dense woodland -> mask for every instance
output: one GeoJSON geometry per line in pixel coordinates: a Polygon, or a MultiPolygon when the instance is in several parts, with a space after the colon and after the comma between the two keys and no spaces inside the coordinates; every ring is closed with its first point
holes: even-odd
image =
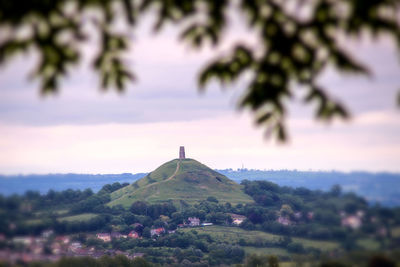
{"type": "MultiPolygon", "coordinates": [[[[89,190],[67,190],[59,192],[51,191],[43,195],[36,192],[29,191],[22,195],[14,195],[7,197],[0,197],[0,232],[8,238],[24,235],[40,235],[44,230],[53,229],[57,235],[69,235],[86,246],[98,249],[116,249],[122,251],[129,251],[134,249],[145,254],[146,260],[158,264],[174,264],[186,261],[204,265],[237,264],[245,262],[247,247],[284,249],[291,255],[302,255],[316,259],[326,258],[326,251],[315,247],[307,247],[295,238],[337,242],[339,246],[332,252],[337,257],[345,257],[346,254],[368,250],[357,241],[369,239],[379,244],[377,251],[388,253],[396,260],[400,260],[400,236],[393,234],[400,227],[400,208],[388,208],[377,205],[371,206],[362,198],[352,193],[343,193],[340,186],[335,186],[328,192],[318,191],[301,188],[282,187],[268,181],[250,181],[244,180],[242,184],[244,192],[254,198],[254,203],[233,205],[229,203],[221,203],[213,196],[191,205],[183,201],[168,201],[160,203],[134,202],[128,210],[120,206],[109,207],[110,193],[128,185],[117,183],[106,185],[96,194],[89,190]],[[230,227],[229,229],[243,229],[247,231],[260,231],[278,236],[279,238],[271,240],[241,238],[233,242],[226,242],[213,235],[202,232],[200,228],[179,229],[179,225],[186,223],[189,217],[199,218],[201,222],[208,222],[218,227],[230,227]],[[109,244],[96,238],[92,235],[99,232],[119,232],[126,235],[133,230],[142,238],[132,239],[113,239],[109,244]],[[343,227],[343,216],[353,216],[362,213],[362,224],[359,228],[343,227]],[[94,215],[89,220],[63,220],[65,217],[88,213],[94,215]],[[239,226],[232,224],[232,213],[247,217],[239,226]],[[150,229],[165,227],[166,233],[151,238],[150,229]]],[[[278,260],[293,260],[293,256],[280,256],[278,260]]],[[[10,246],[6,241],[0,242],[1,248],[10,246]]]]}

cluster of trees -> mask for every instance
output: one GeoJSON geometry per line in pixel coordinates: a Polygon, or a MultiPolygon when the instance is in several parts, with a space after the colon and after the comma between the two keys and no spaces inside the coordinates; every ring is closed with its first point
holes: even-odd
{"type": "Polygon", "coordinates": [[[101,231],[106,232],[117,231],[126,234],[133,230],[132,225],[136,223],[141,224],[143,228],[136,229],[140,235],[144,233],[146,237],[150,237],[150,228],[163,227],[169,230],[175,230],[178,224],[184,223],[188,217],[198,217],[203,221],[207,221],[216,224],[230,224],[232,220],[228,213],[237,211],[230,203],[221,204],[214,198],[210,198],[194,205],[190,205],[184,201],[180,202],[178,212],[176,203],[168,202],[152,204],[141,201],[134,202],[129,209],[125,209],[121,206],[115,206],[111,207],[106,205],[110,200],[110,193],[127,185],[116,183],[110,185],[105,185],[96,195],[90,190],[67,190],[59,192],[50,191],[44,195],[30,191],[21,196],[15,195],[8,197],[0,196],[0,232],[8,236],[32,234],[37,235],[47,229],[53,229],[60,234],[101,231]],[[59,217],[82,214],[83,213],[90,213],[98,215],[91,219],[83,221],[73,221],[63,220],[59,217]],[[61,216],[60,211],[65,211],[61,216]],[[16,227],[10,228],[10,224],[16,227]]]}
{"type": "Polygon", "coordinates": [[[150,257],[152,262],[162,264],[170,263],[175,260],[181,263],[184,261],[192,263],[198,263],[202,262],[208,265],[230,264],[241,263],[245,256],[245,251],[240,245],[222,243],[209,235],[200,233],[194,230],[187,232],[177,232],[174,234],[168,234],[162,235],[157,238],[129,239],[120,239],[112,240],[111,244],[105,243],[101,241],[90,239],[86,241],[86,245],[95,246],[99,249],[111,247],[115,249],[126,251],[132,249],[145,253],[146,257],[150,257]]]}
{"type": "MultiPolygon", "coordinates": [[[[89,266],[96,267],[104,267],[108,266],[119,267],[150,267],[154,265],[140,257],[135,258],[131,260],[122,255],[118,255],[114,257],[104,256],[98,259],[87,257],[63,258],[58,261],[50,263],[48,262],[35,262],[29,266],[44,267],[64,267],[68,266],[81,267],[85,267],[89,266]]],[[[22,265],[10,265],[6,263],[1,263],[0,261],[0,266],[9,267],[20,266],[22,265]]]]}
{"type": "Polygon", "coordinates": [[[91,196],[78,202],[71,207],[71,213],[93,212],[100,213],[108,213],[112,212],[105,204],[111,201],[110,193],[111,193],[129,185],[129,183],[125,183],[121,184],[118,182],[111,184],[105,184],[102,188],[98,193],[91,196]]]}
{"type": "MultiPolygon", "coordinates": [[[[230,225],[232,221],[230,213],[245,215],[247,219],[240,227],[250,230],[260,230],[285,235],[322,239],[348,240],[355,232],[341,226],[341,212],[351,215],[360,211],[364,213],[362,228],[358,232],[369,234],[375,234],[382,226],[389,229],[393,226],[400,224],[400,209],[386,208],[378,206],[370,207],[364,199],[351,193],[342,193],[340,186],[335,186],[328,192],[303,188],[282,187],[267,181],[250,181],[244,180],[242,184],[245,192],[256,201],[252,204],[239,204],[234,206],[229,203],[219,203],[216,198],[211,197],[192,205],[180,200],[179,204],[171,202],[152,204],[141,201],[134,202],[128,210],[120,206],[110,207],[104,204],[109,202],[111,193],[127,185],[118,183],[104,186],[98,193],[94,194],[90,189],[82,191],[78,190],[67,190],[59,192],[51,191],[44,195],[30,191],[21,196],[14,195],[9,197],[0,196],[0,209],[4,212],[0,213],[0,231],[9,235],[29,233],[37,233],[47,228],[52,228],[61,233],[69,233],[89,231],[108,231],[116,230],[127,234],[132,229],[131,224],[138,223],[144,226],[146,234],[151,227],[163,227],[170,230],[174,230],[189,217],[197,217],[202,221],[211,222],[218,225],[230,225]],[[85,222],[71,222],[58,220],[57,211],[61,209],[67,209],[69,215],[84,213],[93,213],[101,215],[85,222]],[[277,221],[279,217],[284,217],[293,222],[289,225],[283,225],[277,221]],[[41,218],[40,223],[32,224],[23,223],[29,219],[41,218]],[[12,232],[9,227],[11,222],[18,225],[12,232]]],[[[144,231],[139,229],[140,235],[144,231]]]]}
{"type": "Polygon", "coordinates": [[[149,216],[153,219],[157,219],[158,218],[162,215],[167,216],[171,216],[175,211],[176,213],[176,208],[173,204],[172,202],[167,202],[159,204],[149,204],[143,201],[136,201],[131,205],[130,210],[133,214],[148,216],[149,216]]]}
{"type": "Polygon", "coordinates": [[[111,208],[105,205],[110,199],[110,193],[123,187],[128,185],[127,183],[121,184],[117,182],[110,185],[106,185],[96,194],[90,189],[82,190],[75,190],[69,189],[58,192],[50,189],[47,194],[41,194],[36,191],[28,191],[23,195],[12,195],[8,197],[0,195],[0,232],[8,236],[26,234],[38,234],[46,229],[53,229],[60,233],[72,233],[86,231],[95,231],[107,227],[112,215],[119,214],[125,210],[120,207],[111,208]],[[97,213],[99,216],[84,222],[71,222],[58,220],[59,214],[63,210],[68,211],[63,215],[72,215],[87,212],[97,213]],[[36,221],[35,223],[29,223],[30,219],[36,221]]]}
{"type": "Polygon", "coordinates": [[[352,193],[343,193],[340,186],[336,185],[332,187],[330,191],[311,190],[302,187],[298,188],[293,188],[285,186],[279,186],[273,183],[266,181],[249,181],[245,180],[241,183],[244,187],[244,191],[254,199],[255,204],[244,205],[242,210],[237,212],[245,215],[248,219],[240,226],[246,229],[255,230],[255,229],[285,235],[306,237],[316,239],[334,239],[345,242],[346,240],[354,239],[355,235],[370,234],[377,234],[383,226],[389,233],[392,227],[400,224],[400,208],[388,208],[377,206],[370,207],[364,198],[358,196],[352,193]],[[342,226],[342,217],[355,215],[361,213],[362,227],[356,231],[350,229],[342,226]],[[289,225],[284,225],[277,222],[279,217],[283,217],[289,220],[289,225]]]}
{"type": "Polygon", "coordinates": [[[90,188],[83,191],[69,189],[59,192],[50,189],[47,194],[41,194],[35,191],[28,191],[23,195],[17,195],[15,194],[8,197],[0,196],[0,233],[8,235],[16,234],[19,229],[22,229],[22,233],[39,231],[42,229],[35,229],[43,227],[37,225],[25,226],[24,228],[22,222],[28,219],[39,218],[43,224],[48,224],[51,222],[51,218],[55,216],[52,211],[62,210],[71,206],[71,203],[75,203],[80,202],[93,196],[94,194],[90,188]],[[15,223],[21,227],[13,227],[10,230],[10,225],[14,225],[15,223]],[[44,211],[48,214],[44,216],[38,212],[44,211]]]}
{"type": "Polygon", "coordinates": [[[391,228],[400,225],[400,208],[385,208],[378,206],[368,206],[365,200],[353,194],[342,192],[340,186],[335,186],[328,192],[316,191],[300,188],[282,187],[268,181],[242,181],[244,191],[254,199],[254,203],[232,205],[228,203],[221,203],[213,196],[194,204],[190,204],[183,201],[177,202],[149,203],[142,201],[134,202],[127,210],[121,206],[107,206],[111,193],[127,185],[116,183],[104,186],[96,195],[89,190],[81,191],[67,190],[60,192],[49,191],[45,196],[34,192],[28,192],[22,196],[0,197],[0,232],[9,236],[31,234],[37,235],[47,229],[52,229],[58,234],[73,234],[117,231],[125,235],[134,230],[144,239],[117,239],[108,244],[93,238],[80,238],[86,245],[101,248],[110,248],[128,251],[135,247],[148,252],[153,263],[169,264],[178,258],[188,263],[227,264],[241,263],[244,256],[243,246],[262,247],[280,247],[296,254],[320,255],[320,250],[305,248],[299,243],[292,241],[291,236],[340,241],[347,250],[358,248],[356,240],[360,238],[374,236],[384,227],[387,231],[386,241],[380,244],[386,248],[392,248],[400,245],[400,240],[390,236],[391,228]],[[193,230],[188,232],[178,231],[174,234],[166,234],[151,238],[150,229],[162,227],[166,230],[174,230],[190,217],[196,217],[203,221],[219,225],[232,226],[231,213],[243,215],[247,218],[239,227],[249,230],[259,230],[279,234],[286,237],[275,241],[240,240],[236,243],[224,244],[208,235],[200,234],[193,230]],[[356,231],[341,226],[341,211],[348,215],[353,215],[361,211],[363,212],[362,227],[356,231]],[[61,217],[91,212],[95,217],[84,221],[63,221],[61,217]],[[278,222],[278,218],[285,218],[291,222],[287,225],[278,222]],[[57,214],[63,208],[65,213],[57,214]]]}
{"type": "Polygon", "coordinates": [[[112,184],[108,184],[104,185],[98,193],[101,194],[107,193],[111,193],[129,185],[129,183],[124,183],[120,184],[119,182],[116,182],[112,184]]]}
{"type": "MultiPolygon", "coordinates": [[[[216,257],[198,261],[201,256],[197,250],[184,250],[177,248],[172,251],[168,250],[161,250],[149,249],[145,250],[148,259],[138,257],[130,259],[123,255],[118,255],[114,257],[104,256],[98,259],[87,257],[63,258],[55,262],[37,262],[27,265],[23,263],[12,264],[0,262],[1,267],[29,266],[42,267],[62,267],[67,266],[84,267],[88,266],[97,267],[105,267],[109,266],[118,267],[149,267],[162,265],[165,266],[198,266],[223,265],[235,263],[235,260],[230,261],[227,257],[231,256],[238,258],[237,254],[242,252],[222,246],[215,248],[216,257]],[[222,254],[224,261],[218,260],[217,254],[222,254]],[[167,257],[172,254],[174,258],[167,257]]],[[[332,260],[324,260],[319,263],[307,259],[297,258],[293,261],[299,266],[303,266],[306,261],[314,266],[327,267],[348,267],[353,265],[371,267],[396,267],[396,260],[399,256],[398,253],[381,254],[373,255],[366,255],[361,252],[356,255],[352,254],[348,254],[343,258],[332,260]]],[[[279,267],[279,259],[273,255],[260,255],[252,254],[247,257],[242,259],[243,264],[237,264],[234,266],[243,267],[279,267]]]]}
{"type": "Polygon", "coordinates": [[[29,213],[29,212],[44,209],[53,208],[55,207],[59,209],[66,205],[84,200],[94,195],[93,191],[91,189],[87,189],[82,191],[78,190],[67,189],[67,190],[57,192],[53,190],[49,190],[47,194],[41,194],[36,191],[28,191],[23,195],[19,195],[15,194],[7,197],[0,195],[0,209],[5,210],[11,215],[22,212],[29,213]],[[28,206],[24,206],[23,203],[28,204],[28,206]]]}

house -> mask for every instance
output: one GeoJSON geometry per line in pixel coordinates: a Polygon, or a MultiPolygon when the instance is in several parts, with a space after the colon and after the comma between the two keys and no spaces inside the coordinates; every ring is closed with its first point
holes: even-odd
{"type": "Polygon", "coordinates": [[[387,236],[388,233],[387,228],[383,227],[382,227],[380,228],[379,228],[377,233],[379,233],[377,234],[384,237],[387,236]]]}
{"type": "Polygon", "coordinates": [[[165,232],[165,229],[161,227],[162,228],[151,229],[150,234],[151,232],[151,236],[157,235],[158,236],[165,232]]]}
{"type": "Polygon", "coordinates": [[[189,225],[193,227],[194,226],[199,226],[200,224],[200,219],[196,217],[189,217],[188,219],[189,225]]]}
{"type": "Polygon", "coordinates": [[[139,257],[143,257],[144,255],[144,253],[134,253],[133,256],[133,258],[139,257]]]}
{"type": "Polygon", "coordinates": [[[42,254],[43,252],[43,246],[39,245],[32,245],[34,246],[30,246],[29,249],[33,254],[38,255],[42,254]]]}
{"type": "Polygon", "coordinates": [[[346,226],[353,229],[357,229],[361,227],[362,223],[362,218],[364,217],[364,213],[362,210],[358,210],[355,215],[346,215],[346,214],[343,210],[340,214],[342,218],[341,222],[342,224],[342,226],[346,226]]]}
{"type": "Polygon", "coordinates": [[[103,240],[105,242],[110,242],[111,240],[111,235],[108,233],[100,233],[96,234],[96,237],[99,239],[103,240]]]}
{"type": "Polygon", "coordinates": [[[70,242],[70,238],[67,236],[58,236],[55,238],[55,242],[58,242],[64,244],[68,244],[70,242]]]}
{"type": "Polygon", "coordinates": [[[62,247],[60,243],[52,243],[51,246],[51,250],[54,255],[57,255],[61,253],[62,249],[62,247]]]}
{"type": "Polygon", "coordinates": [[[118,232],[112,232],[111,235],[112,240],[113,239],[117,239],[122,238],[125,236],[118,232]]]}
{"type": "Polygon", "coordinates": [[[291,224],[292,223],[289,218],[283,216],[279,216],[281,217],[278,217],[277,222],[281,224],[286,226],[291,224]]]}
{"type": "Polygon", "coordinates": [[[232,219],[232,223],[236,225],[240,225],[246,218],[246,217],[242,215],[236,214],[230,213],[232,214],[228,214],[230,215],[232,219]]]}
{"type": "Polygon", "coordinates": [[[42,232],[42,237],[47,239],[51,237],[54,233],[54,231],[52,230],[46,230],[42,232]]]}
{"type": "Polygon", "coordinates": [[[349,215],[351,216],[344,217],[341,222],[342,224],[342,226],[346,226],[353,229],[357,229],[361,227],[362,223],[361,218],[359,216],[349,215]]]}
{"type": "Polygon", "coordinates": [[[135,231],[134,230],[132,231],[128,234],[129,239],[130,238],[134,238],[135,239],[139,238],[139,234],[135,231]]]}
{"type": "Polygon", "coordinates": [[[142,229],[140,230],[144,229],[144,226],[142,224],[138,223],[135,223],[130,226],[133,227],[134,230],[138,231],[138,229],[142,229]]]}
{"type": "Polygon", "coordinates": [[[300,212],[295,212],[294,215],[295,219],[299,220],[300,219],[302,218],[302,213],[300,212]]]}
{"type": "Polygon", "coordinates": [[[360,210],[359,209],[356,213],[356,216],[360,218],[364,217],[365,213],[364,211],[360,210]]]}
{"type": "Polygon", "coordinates": [[[81,243],[79,242],[74,242],[70,244],[69,249],[70,251],[75,252],[81,249],[82,247],[81,243]]]}

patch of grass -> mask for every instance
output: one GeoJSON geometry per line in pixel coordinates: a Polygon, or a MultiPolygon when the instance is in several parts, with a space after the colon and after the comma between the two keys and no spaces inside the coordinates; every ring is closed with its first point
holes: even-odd
{"type": "Polygon", "coordinates": [[[357,240],[357,245],[358,245],[364,249],[366,250],[375,251],[380,249],[380,243],[377,241],[373,239],[369,238],[364,238],[366,239],[361,239],[357,240]]]}
{"type": "Polygon", "coordinates": [[[392,233],[391,231],[393,237],[400,237],[400,227],[396,227],[392,229],[392,233]]]}
{"type": "MultiPolygon", "coordinates": [[[[236,227],[214,226],[196,228],[197,233],[206,233],[218,240],[222,242],[233,244],[237,244],[241,238],[248,242],[255,243],[265,241],[277,241],[281,238],[283,238],[283,236],[263,232],[259,231],[252,231],[244,230],[240,228],[236,227]]],[[[338,242],[313,240],[309,239],[293,237],[291,241],[300,243],[306,248],[314,248],[319,249],[323,251],[329,251],[339,247],[338,242]]],[[[192,229],[187,227],[186,229],[182,229],[179,231],[189,231],[192,229]]]]}
{"type": "MultiPolygon", "coordinates": [[[[252,242],[259,240],[257,239],[272,241],[278,241],[281,236],[267,233],[258,231],[248,231],[237,227],[215,226],[206,226],[208,227],[195,228],[198,233],[205,233],[222,242],[233,244],[237,244],[241,238],[252,242]]],[[[185,228],[180,231],[188,231],[192,230],[192,228],[185,228]]]]}
{"type": "MultiPolygon", "coordinates": [[[[172,160],[162,165],[155,170],[146,176],[150,179],[149,180],[156,182],[159,182],[166,179],[172,175],[175,172],[177,164],[179,160],[172,160]]],[[[144,185],[139,183],[139,186],[143,186],[144,185]]]]}
{"type": "Polygon", "coordinates": [[[254,254],[263,255],[274,255],[279,257],[280,256],[287,256],[291,255],[286,251],[288,250],[281,248],[262,248],[256,247],[244,246],[242,247],[245,251],[246,255],[254,254]]]}
{"type": "Polygon", "coordinates": [[[339,247],[339,243],[332,241],[326,241],[314,240],[302,238],[293,237],[292,240],[293,242],[297,242],[302,244],[305,248],[314,248],[319,249],[322,251],[329,251],[335,249],[339,247]]]}
{"type": "Polygon", "coordinates": [[[41,219],[29,219],[31,220],[26,220],[25,223],[27,225],[37,225],[42,223],[44,221],[41,219]]]}
{"type": "Polygon", "coordinates": [[[69,210],[67,209],[60,209],[62,210],[57,210],[53,212],[56,213],[58,215],[63,215],[67,213],[68,213],[69,210]]]}
{"type": "Polygon", "coordinates": [[[49,209],[51,210],[43,210],[35,212],[34,213],[35,217],[45,217],[49,215],[51,213],[55,214],[59,216],[63,215],[69,212],[69,210],[67,209],[61,209],[55,210],[49,209]]]}
{"type": "Polygon", "coordinates": [[[64,217],[58,218],[59,221],[65,221],[69,222],[80,221],[87,221],[99,215],[91,213],[84,213],[82,214],[76,215],[64,217]]]}

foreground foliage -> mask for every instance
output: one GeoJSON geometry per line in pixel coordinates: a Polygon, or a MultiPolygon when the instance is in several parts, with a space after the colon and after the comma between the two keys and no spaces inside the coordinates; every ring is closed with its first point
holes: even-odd
{"type": "MultiPolygon", "coordinates": [[[[64,258],[56,262],[52,263],[36,262],[29,265],[29,266],[42,267],[89,267],[87,266],[96,267],[149,267],[154,266],[144,259],[139,257],[140,258],[129,259],[126,257],[121,255],[121,256],[110,257],[106,256],[99,258],[101,259],[96,259],[87,257],[77,258],[64,258]]],[[[7,263],[1,264],[0,262],[0,267],[17,266],[19,265],[8,265],[7,263]]]]}

